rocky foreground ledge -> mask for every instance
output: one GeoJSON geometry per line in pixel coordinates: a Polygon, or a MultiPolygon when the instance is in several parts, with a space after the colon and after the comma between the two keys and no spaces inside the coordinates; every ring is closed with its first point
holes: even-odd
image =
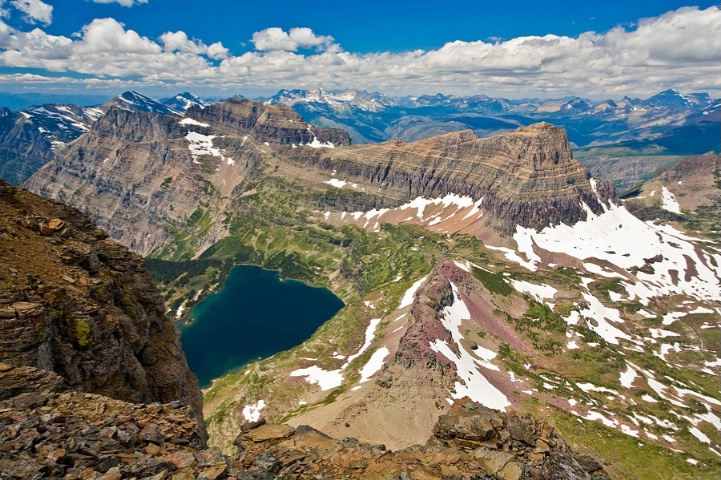
{"type": "Polygon", "coordinates": [[[531,417],[496,412],[466,400],[459,400],[448,414],[441,416],[427,444],[392,452],[381,445],[366,444],[351,438],[336,440],[310,427],[267,424],[262,420],[244,426],[235,443],[239,452],[229,457],[214,449],[206,449],[191,409],[179,402],[146,404],[135,404],[68,389],[63,379],[54,373],[29,367],[16,367],[0,363],[0,479],[66,478],[71,479],[93,479],[150,478],[155,480],[176,479],[235,479],[243,480],[356,478],[361,479],[608,479],[601,465],[589,455],[574,453],[552,427],[531,417]]]}

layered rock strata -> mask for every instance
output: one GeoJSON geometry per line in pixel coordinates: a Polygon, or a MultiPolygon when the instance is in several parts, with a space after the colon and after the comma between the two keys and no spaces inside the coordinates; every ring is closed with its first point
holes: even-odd
{"type": "Polygon", "coordinates": [[[26,117],[19,113],[13,112],[6,108],[0,108],[0,177],[16,184],[24,181],[43,165],[54,158],[54,153],[49,142],[26,117]]]}
{"type": "Polygon", "coordinates": [[[223,220],[233,201],[243,191],[235,188],[243,182],[257,177],[265,157],[278,145],[324,144],[349,145],[350,139],[345,131],[308,126],[297,113],[284,106],[266,106],[249,100],[231,99],[226,102],[205,107],[192,106],[184,119],[176,116],[112,108],[92,126],[89,132],[72,143],[23,185],[31,191],[76,207],[91,217],[116,240],[136,252],[146,255],[168,245],[178,249],[179,237],[187,244],[191,255],[213,244],[227,233],[223,220]]]}
{"type": "Polygon", "coordinates": [[[517,224],[538,229],[563,222],[571,224],[586,218],[585,203],[595,214],[602,211],[601,203],[610,201],[614,194],[612,184],[599,181],[593,187],[588,170],[573,158],[569,141],[564,130],[546,123],[541,123],[520,128],[515,132],[481,139],[472,131],[455,132],[412,143],[396,140],[374,145],[360,145],[342,150],[326,151],[291,150],[284,152],[293,162],[320,170],[349,182],[359,182],[400,201],[407,201],[417,197],[440,198],[448,194],[471,197],[475,201],[482,199],[483,211],[490,213],[491,225],[506,233],[511,233],[517,224]]]}

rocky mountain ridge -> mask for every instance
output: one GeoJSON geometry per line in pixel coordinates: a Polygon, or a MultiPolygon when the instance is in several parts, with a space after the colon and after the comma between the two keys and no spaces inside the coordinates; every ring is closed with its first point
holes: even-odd
{"type": "Polygon", "coordinates": [[[76,206],[92,217],[116,239],[133,250],[146,255],[170,244],[171,239],[193,232],[194,252],[206,248],[225,235],[226,227],[222,222],[227,205],[238,197],[235,187],[245,180],[256,177],[264,159],[279,145],[343,145],[351,142],[345,131],[310,127],[293,111],[285,107],[267,107],[245,99],[231,99],[226,102],[205,107],[191,106],[185,118],[113,108],[94,125],[89,133],[76,141],[26,183],[29,188],[41,194],[76,206]]]}
{"type": "Polygon", "coordinates": [[[18,183],[28,178],[43,165],[50,161],[54,156],[51,143],[41,132],[28,122],[26,117],[20,113],[13,112],[4,107],[0,112],[0,178],[5,179],[13,183],[18,183]]]}
{"type": "Polygon", "coordinates": [[[56,372],[68,387],[133,402],[146,402],[179,400],[192,407],[202,426],[201,405],[202,401],[195,376],[188,369],[175,325],[165,314],[164,304],[140,257],[106,238],[108,234],[97,229],[90,220],[75,209],[47,201],[3,182],[0,186],[0,273],[0,362],[18,366],[26,366],[56,372]]]}
{"type": "Polygon", "coordinates": [[[394,452],[382,446],[363,443],[351,438],[336,440],[311,427],[268,424],[263,420],[243,425],[235,442],[238,453],[229,456],[205,447],[197,422],[188,408],[176,402],[165,404],[133,404],[96,395],[64,389],[60,379],[51,373],[27,367],[15,367],[0,363],[0,470],[2,478],[12,479],[61,478],[111,479],[130,478],[189,478],[250,480],[284,478],[352,478],[375,479],[485,478],[490,480],[553,479],[585,480],[609,478],[600,463],[593,456],[574,453],[552,427],[529,416],[523,417],[495,412],[468,401],[459,402],[453,411],[441,417],[426,446],[417,446],[394,452]]]}
{"type": "Polygon", "coordinates": [[[670,88],[646,99],[631,99],[594,101],[572,96],[559,99],[526,99],[512,100],[484,95],[458,96],[441,94],[391,98],[377,92],[282,90],[272,97],[262,100],[266,103],[287,105],[299,112],[311,122],[326,126],[341,126],[347,128],[356,143],[377,142],[399,137],[407,142],[453,131],[472,129],[482,136],[488,136],[537,122],[546,121],[566,128],[575,146],[622,145],[626,142],[643,144],[646,148],[658,144],[667,149],[669,154],[704,153],[709,150],[719,151],[719,141],[713,133],[713,127],[718,124],[720,99],[713,99],[706,93],[683,94],[670,88]],[[697,131],[696,145],[685,144],[683,140],[689,129],[697,131]]]}
{"type": "Polygon", "coordinates": [[[329,198],[329,206],[343,209],[369,206],[394,207],[421,196],[431,199],[453,193],[482,203],[486,216],[482,225],[510,234],[516,224],[537,228],[562,222],[574,223],[587,215],[580,201],[596,213],[613,195],[613,187],[599,180],[593,191],[586,170],[574,160],[564,131],[546,124],[521,128],[517,132],[480,140],[473,132],[461,132],[409,144],[397,142],[351,147],[349,135],[342,130],[317,128],[306,124],[298,114],[284,106],[266,106],[247,99],[231,99],[221,104],[191,107],[183,118],[111,109],[91,130],[25,183],[32,191],[72,204],[90,215],[116,239],[128,247],[146,255],[165,246],[194,220],[192,216],[207,217],[200,245],[210,245],[226,234],[221,220],[226,207],[243,193],[235,187],[268,175],[288,178],[298,174],[284,169],[302,169],[304,177],[313,176],[311,183],[327,190],[330,177],[359,184],[353,202],[344,204],[329,198]],[[268,170],[271,163],[285,166],[283,170],[268,170]]]}
{"type": "MultiPolygon", "coordinates": [[[[329,91],[319,90],[282,90],[272,97],[257,99],[267,105],[285,105],[294,109],[311,123],[326,127],[346,129],[356,143],[380,142],[395,138],[413,141],[451,132],[470,129],[485,137],[544,121],[565,127],[574,146],[582,146],[589,151],[578,158],[598,176],[616,181],[625,186],[628,173],[619,174],[616,158],[641,155],[640,160],[653,165],[642,166],[642,173],[667,166],[668,158],[649,158],[649,153],[659,156],[696,154],[720,150],[716,132],[720,120],[719,99],[713,100],[705,93],[682,94],[675,90],[667,90],[644,100],[627,98],[596,102],[578,97],[542,100],[536,99],[511,100],[483,95],[457,96],[443,94],[393,98],[377,92],[354,91],[329,91]]],[[[180,115],[193,105],[206,106],[213,103],[223,103],[221,99],[203,100],[188,92],[158,100],[130,90],[99,106],[81,107],[69,104],[44,104],[23,109],[24,122],[39,135],[34,157],[26,156],[23,145],[11,136],[0,142],[6,152],[7,160],[0,159],[0,168],[6,171],[4,178],[12,183],[20,183],[68,143],[87,131],[96,118],[113,106],[123,109],[180,115]],[[24,172],[15,173],[16,167],[2,167],[7,162],[24,165],[24,172]]],[[[0,128],[0,133],[11,128],[0,128]]]]}
{"type": "Polygon", "coordinates": [[[0,178],[17,185],[25,180],[40,167],[55,157],[56,153],[64,149],[66,145],[90,130],[91,126],[113,107],[131,111],[151,112],[161,115],[180,115],[192,105],[206,106],[205,102],[187,92],[159,101],[133,91],[127,91],[100,105],[88,107],[82,107],[71,104],[43,104],[39,106],[31,106],[17,112],[3,111],[0,130],[0,178]]]}

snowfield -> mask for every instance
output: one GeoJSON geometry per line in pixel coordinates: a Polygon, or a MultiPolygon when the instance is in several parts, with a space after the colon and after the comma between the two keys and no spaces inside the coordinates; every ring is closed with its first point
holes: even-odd
{"type": "MultiPolygon", "coordinates": [[[[561,224],[539,231],[518,226],[513,238],[518,245],[519,252],[525,255],[534,266],[540,261],[532,248],[532,244],[550,252],[564,253],[584,261],[584,266],[601,275],[626,279],[624,283],[631,300],[637,299],[646,306],[652,297],[680,294],[689,295],[701,301],[718,301],[721,295],[721,255],[715,254],[713,260],[710,254],[699,249],[691,242],[692,238],[670,226],[641,221],[622,206],[612,205],[599,215],[594,214],[586,205],[582,204],[587,213],[587,220],[579,222],[572,226],[561,224]],[[620,268],[620,272],[610,272],[590,263],[591,259],[598,261],[605,261],[620,268]],[[650,264],[654,273],[645,273],[639,269],[650,264]]],[[[527,261],[518,263],[528,268],[527,261]]],[[[508,260],[516,260],[507,254],[508,260]]]]}

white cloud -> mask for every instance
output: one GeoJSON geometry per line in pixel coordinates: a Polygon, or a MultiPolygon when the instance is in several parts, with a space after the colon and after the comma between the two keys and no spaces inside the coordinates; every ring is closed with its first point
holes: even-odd
{"type": "Polygon", "coordinates": [[[10,4],[26,15],[26,20],[32,23],[40,22],[46,25],[50,24],[52,20],[52,15],[53,7],[40,0],[11,0],[10,4]]]}
{"type": "Polygon", "coordinates": [[[148,0],[91,0],[95,3],[105,4],[116,3],[122,6],[127,7],[131,7],[137,4],[143,4],[148,3],[148,0]]]}
{"type": "Polygon", "coordinates": [[[325,49],[332,45],[334,40],[332,36],[318,36],[309,28],[293,28],[286,32],[277,27],[273,27],[254,33],[251,40],[257,50],[264,51],[296,51],[300,48],[315,48],[319,50],[325,49]]]}
{"type": "Polygon", "coordinates": [[[228,57],[229,50],[219,42],[206,46],[203,42],[189,39],[186,33],[182,31],[176,32],[167,32],[161,35],[159,39],[164,46],[165,52],[176,52],[189,53],[198,55],[202,54],[214,59],[224,59],[228,57]]]}
{"type": "Polygon", "coordinates": [[[224,89],[333,88],[354,88],[385,91],[392,94],[425,93],[488,94],[515,98],[527,96],[560,96],[572,93],[596,98],[629,95],[648,95],[670,87],[688,91],[709,91],[717,95],[721,87],[721,8],[713,7],[704,10],[688,7],[640,21],[630,29],[619,27],[605,33],[587,32],[574,38],[554,35],[523,37],[493,43],[453,41],[436,50],[420,50],[397,53],[385,52],[361,54],[343,51],[329,36],[317,35],[308,28],[290,29],[270,28],[253,34],[255,50],[235,57],[220,43],[207,45],[181,31],[164,33],[156,42],[126,28],[113,19],[96,19],[84,28],[76,39],[49,35],[40,29],[24,32],[12,29],[0,21],[0,66],[37,68],[55,72],[74,72],[101,77],[139,80],[155,85],[159,82],[224,89]],[[218,65],[208,59],[222,60],[218,65]]]}

